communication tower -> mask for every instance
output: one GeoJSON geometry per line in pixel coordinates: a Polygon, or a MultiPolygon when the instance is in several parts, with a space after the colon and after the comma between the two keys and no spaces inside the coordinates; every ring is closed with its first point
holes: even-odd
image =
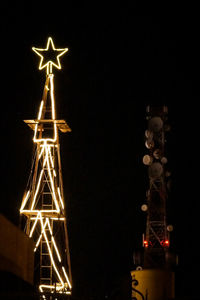
{"type": "Polygon", "coordinates": [[[132,278],[132,299],[158,300],[173,299],[174,295],[174,274],[172,271],[172,266],[173,256],[170,252],[170,238],[169,233],[173,230],[173,226],[167,224],[166,206],[168,195],[168,183],[167,183],[170,173],[167,167],[167,162],[168,162],[165,151],[166,137],[166,132],[169,131],[169,125],[167,124],[168,114],[168,109],[166,106],[160,107],[152,107],[148,106],[146,110],[147,128],[145,131],[145,145],[149,152],[143,156],[143,162],[148,168],[148,188],[146,194],[146,202],[141,207],[142,211],[146,212],[146,231],[143,237],[143,251],[141,255],[135,254],[134,259],[136,270],[131,272],[132,278]]]}
{"type": "Polygon", "coordinates": [[[48,38],[46,49],[37,48],[33,48],[33,51],[40,56],[40,62],[39,69],[46,69],[46,80],[44,84],[42,99],[40,103],[38,114],[36,119],[23,121],[34,131],[33,140],[36,149],[34,157],[30,176],[20,209],[20,214],[24,216],[25,222],[24,229],[27,235],[35,241],[35,255],[36,265],[39,266],[36,270],[36,282],[39,286],[40,299],[65,299],[71,294],[72,288],[72,282],[70,258],[65,203],[64,199],[62,175],[59,138],[59,131],[66,133],[71,131],[65,120],[60,120],[56,118],[56,111],[54,93],[54,81],[53,66],[61,70],[60,57],[69,49],[56,49],[53,42],[52,38],[48,38]]]}
{"type": "Polygon", "coordinates": [[[165,134],[167,127],[166,128],[167,112],[167,108],[165,105],[163,108],[158,110],[147,107],[147,114],[148,128],[145,132],[145,139],[146,137],[145,145],[149,151],[149,153],[143,157],[143,163],[148,166],[149,188],[146,193],[147,199],[147,203],[142,206],[143,211],[145,208],[147,213],[146,230],[143,241],[144,251],[144,267],[159,268],[163,267],[167,264],[166,255],[169,249],[169,231],[167,230],[166,207],[166,202],[168,194],[166,184],[166,169],[167,159],[165,155],[165,134]]]}

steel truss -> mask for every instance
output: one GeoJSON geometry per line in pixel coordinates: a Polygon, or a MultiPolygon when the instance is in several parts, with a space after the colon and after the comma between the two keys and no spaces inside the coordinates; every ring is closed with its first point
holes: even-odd
{"type": "Polygon", "coordinates": [[[34,132],[33,142],[36,144],[36,153],[33,165],[33,171],[26,191],[21,204],[20,213],[25,216],[26,222],[24,229],[27,235],[36,242],[34,252],[39,252],[39,290],[41,294],[40,299],[55,299],[54,295],[66,295],[66,297],[71,294],[72,286],[72,281],[67,226],[66,214],[64,198],[60,153],[59,137],[58,132],[69,132],[71,130],[65,121],[56,119],[55,110],[54,87],[54,75],[51,73],[46,75],[46,81],[44,86],[43,95],[40,105],[37,119],[25,121],[34,132]]]}

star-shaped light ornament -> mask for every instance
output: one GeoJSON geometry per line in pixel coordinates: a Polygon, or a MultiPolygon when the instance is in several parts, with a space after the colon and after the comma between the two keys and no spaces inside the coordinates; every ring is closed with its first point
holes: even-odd
{"type": "Polygon", "coordinates": [[[40,58],[39,70],[41,70],[45,68],[46,66],[46,72],[47,74],[51,74],[52,72],[53,66],[57,68],[57,69],[61,69],[60,58],[63,54],[68,51],[68,48],[58,49],[55,48],[53,41],[51,37],[48,38],[48,39],[46,48],[44,49],[32,47],[32,50],[38,55],[39,55],[41,59],[40,58]]]}

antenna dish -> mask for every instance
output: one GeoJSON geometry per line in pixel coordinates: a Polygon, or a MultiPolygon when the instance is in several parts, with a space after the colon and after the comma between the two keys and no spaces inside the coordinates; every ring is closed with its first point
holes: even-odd
{"type": "Polygon", "coordinates": [[[143,158],[143,164],[146,165],[151,165],[153,161],[153,157],[152,157],[149,155],[144,155],[143,158]]]}
{"type": "Polygon", "coordinates": [[[153,117],[153,118],[149,120],[149,129],[154,132],[158,132],[162,129],[163,125],[163,121],[162,120],[160,117],[153,117]]]}
{"type": "Polygon", "coordinates": [[[153,132],[148,130],[145,130],[145,137],[148,139],[153,139],[153,132]]]}
{"type": "Polygon", "coordinates": [[[170,232],[174,231],[173,230],[173,225],[168,225],[167,227],[167,231],[170,232]]]}
{"type": "Polygon", "coordinates": [[[148,148],[146,149],[150,149],[154,147],[154,141],[151,139],[147,139],[145,143],[145,146],[148,148]]]}
{"type": "Polygon", "coordinates": [[[148,210],[148,206],[145,204],[144,203],[141,207],[141,210],[145,212],[148,210]]]}
{"type": "Polygon", "coordinates": [[[163,168],[161,164],[158,162],[154,162],[154,163],[150,165],[149,170],[149,177],[153,178],[157,178],[161,176],[163,172],[163,168]]]}
{"type": "Polygon", "coordinates": [[[166,157],[162,157],[161,159],[161,163],[164,164],[166,164],[168,161],[166,157]]]}
{"type": "Polygon", "coordinates": [[[161,150],[160,149],[156,149],[155,151],[154,149],[153,155],[155,159],[159,159],[161,155],[161,150]]]}

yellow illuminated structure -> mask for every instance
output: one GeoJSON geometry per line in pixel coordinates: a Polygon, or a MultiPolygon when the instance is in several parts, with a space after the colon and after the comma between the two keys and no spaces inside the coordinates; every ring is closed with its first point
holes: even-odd
{"type": "Polygon", "coordinates": [[[33,120],[24,120],[34,132],[33,141],[36,146],[36,150],[29,183],[21,204],[20,213],[26,217],[25,231],[29,237],[34,239],[35,243],[34,253],[39,251],[40,263],[39,280],[39,290],[41,294],[41,299],[53,299],[51,295],[57,293],[65,295],[71,294],[72,286],[72,281],[69,249],[66,216],[63,188],[60,153],[59,138],[58,132],[70,132],[71,130],[64,120],[57,120],[56,117],[54,91],[54,81],[53,66],[61,70],[60,57],[69,49],[56,49],[53,42],[52,38],[48,38],[46,49],[33,48],[34,52],[40,56],[39,70],[46,68],[46,79],[44,87],[42,99],[40,104],[37,119],[33,120]]]}
{"type": "Polygon", "coordinates": [[[164,269],[142,269],[140,270],[135,270],[131,271],[132,283],[132,294],[131,299],[159,300],[170,299],[174,299],[175,295],[175,279],[174,272],[164,269]]]}
{"type": "Polygon", "coordinates": [[[47,74],[52,73],[52,66],[57,67],[55,68],[61,69],[60,59],[58,58],[64,54],[68,51],[68,48],[58,49],[55,48],[53,41],[51,37],[49,37],[47,43],[47,45],[45,49],[37,48],[34,47],[32,48],[35,53],[38,54],[41,58],[40,62],[39,67],[40,70],[46,67],[47,74]],[[48,58],[50,52],[53,57],[48,58]],[[54,59],[54,60],[51,59],[55,58],[54,59]],[[52,54],[53,52],[53,56],[52,54]]]}

